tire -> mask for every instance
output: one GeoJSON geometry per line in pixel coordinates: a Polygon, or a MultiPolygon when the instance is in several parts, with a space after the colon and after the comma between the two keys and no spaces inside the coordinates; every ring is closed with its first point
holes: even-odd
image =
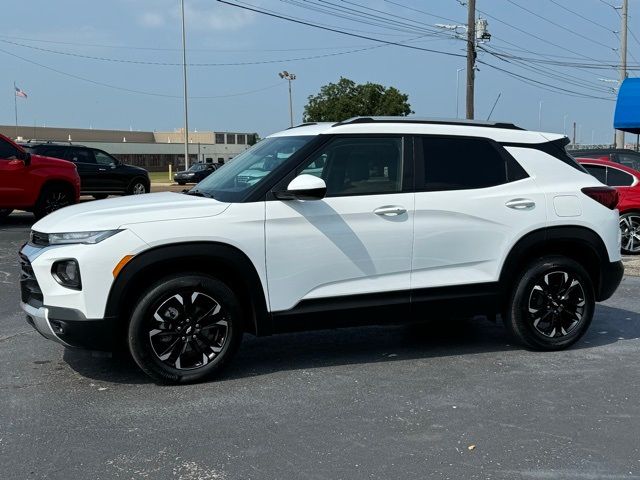
{"type": "Polygon", "coordinates": [[[517,279],[513,290],[510,296],[504,321],[506,328],[519,342],[534,350],[560,350],[568,347],[580,339],[587,330],[592,320],[595,306],[595,298],[593,286],[590,276],[580,264],[573,260],[563,256],[555,255],[543,257],[529,264],[517,279]]]}
{"type": "Polygon", "coordinates": [[[135,195],[149,193],[149,187],[148,183],[144,180],[140,178],[135,178],[131,183],[127,189],[127,195],[135,195]]]}
{"type": "Polygon", "coordinates": [[[623,254],[630,255],[636,255],[640,254],[640,213],[634,212],[630,212],[620,215],[620,226],[622,238],[621,245],[621,250],[623,254]]]}
{"type": "Polygon", "coordinates": [[[236,353],[243,335],[243,326],[241,310],[237,298],[228,286],[215,278],[199,274],[178,274],[161,280],[143,294],[133,312],[128,329],[128,345],[131,355],[142,370],[157,382],[167,384],[180,384],[194,382],[213,377],[218,374],[236,353]],[[159,323],[158,316],[166,321],[159,323]]]}
{"type": "Polygon", "coordinates": [[[7,217],[12,213],[13,209],[0,209],[0,221],[5,219],[7,217]]]}
{"type": "Polygon", "coordinates": [[[53,185],[51,186],[45,186],[41,192],[33,211],[36,218],[40,219],[56,210],[73,204],[76,201],[71,193],[71,189],[66,187],[63,185],[53,185]]]}
{"type": "Polygon", "coordinates": [[[108,196],[108,194],[95,194],[93,195],[92,195],[94,199],[99,200],[106,199],[108,196]]]}

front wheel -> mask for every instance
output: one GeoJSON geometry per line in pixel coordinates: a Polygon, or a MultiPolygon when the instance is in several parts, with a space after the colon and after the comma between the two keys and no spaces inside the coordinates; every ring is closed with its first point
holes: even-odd
{"type": "Polygon", "coordinates": [[[241,310],[235,294],[224,283],[214,278],[198,274],[181,274],[161,280],[141,297],[132,315],[128,333],[128,345],[133,358],[142,370],[155,380],[162,383],[188,383],[211,377],[221,371],[238,349],[243,334],[241,310]]]}
{"type": "Polygon", "coordinates": [[[633,212],[622,214],[619,221],[621,232],[621,252],[628,255],[636,255],[640,254],[640,214],[633,212]]]}
{"type": "Polygon", "coordinates": [[[518,279],[511,295],[505,318],[505,325],[512,335],[527,347],[538,350],[559,350],[570,346],[582,337],[587,330],[592,320],[595,304],[595,296],[592,282],[589,275],[581,265],[572,259],[561,256],[547,256],[532,262],[522,273],[518,279]]]}
{"type": "Polygon", "coordinates": [[[42,191],[37,201],[33,211],[37,219],[40,219],[54,211],[73,204],[74,203],[74,199],[71,193],[70,189],[60,186],[55,185],[53,186],[45,187],[42,191]]]}
{"type": "Polygon", "coordinates": [[[128,195],[136,195],[148,193],[149,189],[145,181],[137,179],[132,182],[127,191],[128,195]]]}

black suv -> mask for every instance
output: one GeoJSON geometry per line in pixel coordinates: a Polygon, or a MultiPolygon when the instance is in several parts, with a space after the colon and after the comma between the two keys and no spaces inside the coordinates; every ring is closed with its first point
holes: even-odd
{"type": "Polygon", "coordinates": [[[187,183],[198,183],[216,170],[217,165],[212,163],[194,163],[188,170],[178,171],[174,176],[174,181],[180,185],[184,185],[187,183]]]}
{"type": "Polygon", "coordinates": [[[97,199],[105,198],[109,195],[121,195],[142,194],[150,192],[150,181],[148,173],[145,169],[138,167],[123,164],[113,156],[101,150],[80,145],[69,145],[49,143],[25,143],[21,145],[28,151],[43,156],[63,159],[73,162],[76,166],[81,179],[81,195],[93,195],[97,199]]]}
{"type": "Polygon", "coordinates": [[[575,158],[585,158],[602,159],[607,160],[621,164],[636,170],[640,170],[640,152],[629,149],[623,149],[610,148],[606,149],[574,150],[568,152],[575,158]]]}

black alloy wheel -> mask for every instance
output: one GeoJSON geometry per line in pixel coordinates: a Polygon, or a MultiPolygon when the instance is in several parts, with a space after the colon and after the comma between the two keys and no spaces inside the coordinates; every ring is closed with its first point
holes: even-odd
{"type": "Polygon", "coordinates": [[[55,211],[75,203],[69,190],[63,187],[54,186],[52,187],[47,187],[42,191],[34,210],[35,217],[39,219],[55,211]]]}
{"type": "Polygon", "coordinates": [[[558,350],[570,346],[582,337],[591,323],[595,306],[595,297],[593,283],[590,276],[581,265],[572,259],[562,256],[555,255],[543,257],[533,262],[520,274],[513,289],[504,319],[505,326],[518,341],[531,348],[541,350],[558,350]]]}
{"type": "Polygon", "coordinates": [[[129,347],[134,359],[145,372],[157,381],[164,383],[186,383],[209,377],[220,370],[233,355],[239,346],[242,335],[242,326],[240,309],[234,294],[225,284],[214,278],[198,274],[180,275],[164,279],[143,295],[133,313],[129,329],[129,347]]]}

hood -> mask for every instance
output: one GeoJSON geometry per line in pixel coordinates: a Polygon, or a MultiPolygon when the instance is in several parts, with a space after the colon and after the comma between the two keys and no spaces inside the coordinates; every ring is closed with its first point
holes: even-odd
{"type": "Polygon", "coordinates": [[[69,161],[57,158],[38,155],[36,154],[31,154],[31,165],[35,167],[45,166],[49,167],[64,168],[74,169],[76,168],[75,164],[69,161]]]}
{"type": "Polygon", "coordinates": [[[220,202],[212,199],[168,192],[126,196],[112,199],[85,202],[58,210],[48,215],[33,226],[33,230],[44,233],[56,233],[109,230],[118,228],[124,225],[167,220],[195,218],[218,215],[228,208],[229,204],[220,202]]]}
{"type": "Polygon", "coordinates": [[[174,173],[177,175],[183,175],[190,174],[194,174],[197,172],[187,171],[189,170],[186,170],[182,171],[178,171],[174,173]]]}

